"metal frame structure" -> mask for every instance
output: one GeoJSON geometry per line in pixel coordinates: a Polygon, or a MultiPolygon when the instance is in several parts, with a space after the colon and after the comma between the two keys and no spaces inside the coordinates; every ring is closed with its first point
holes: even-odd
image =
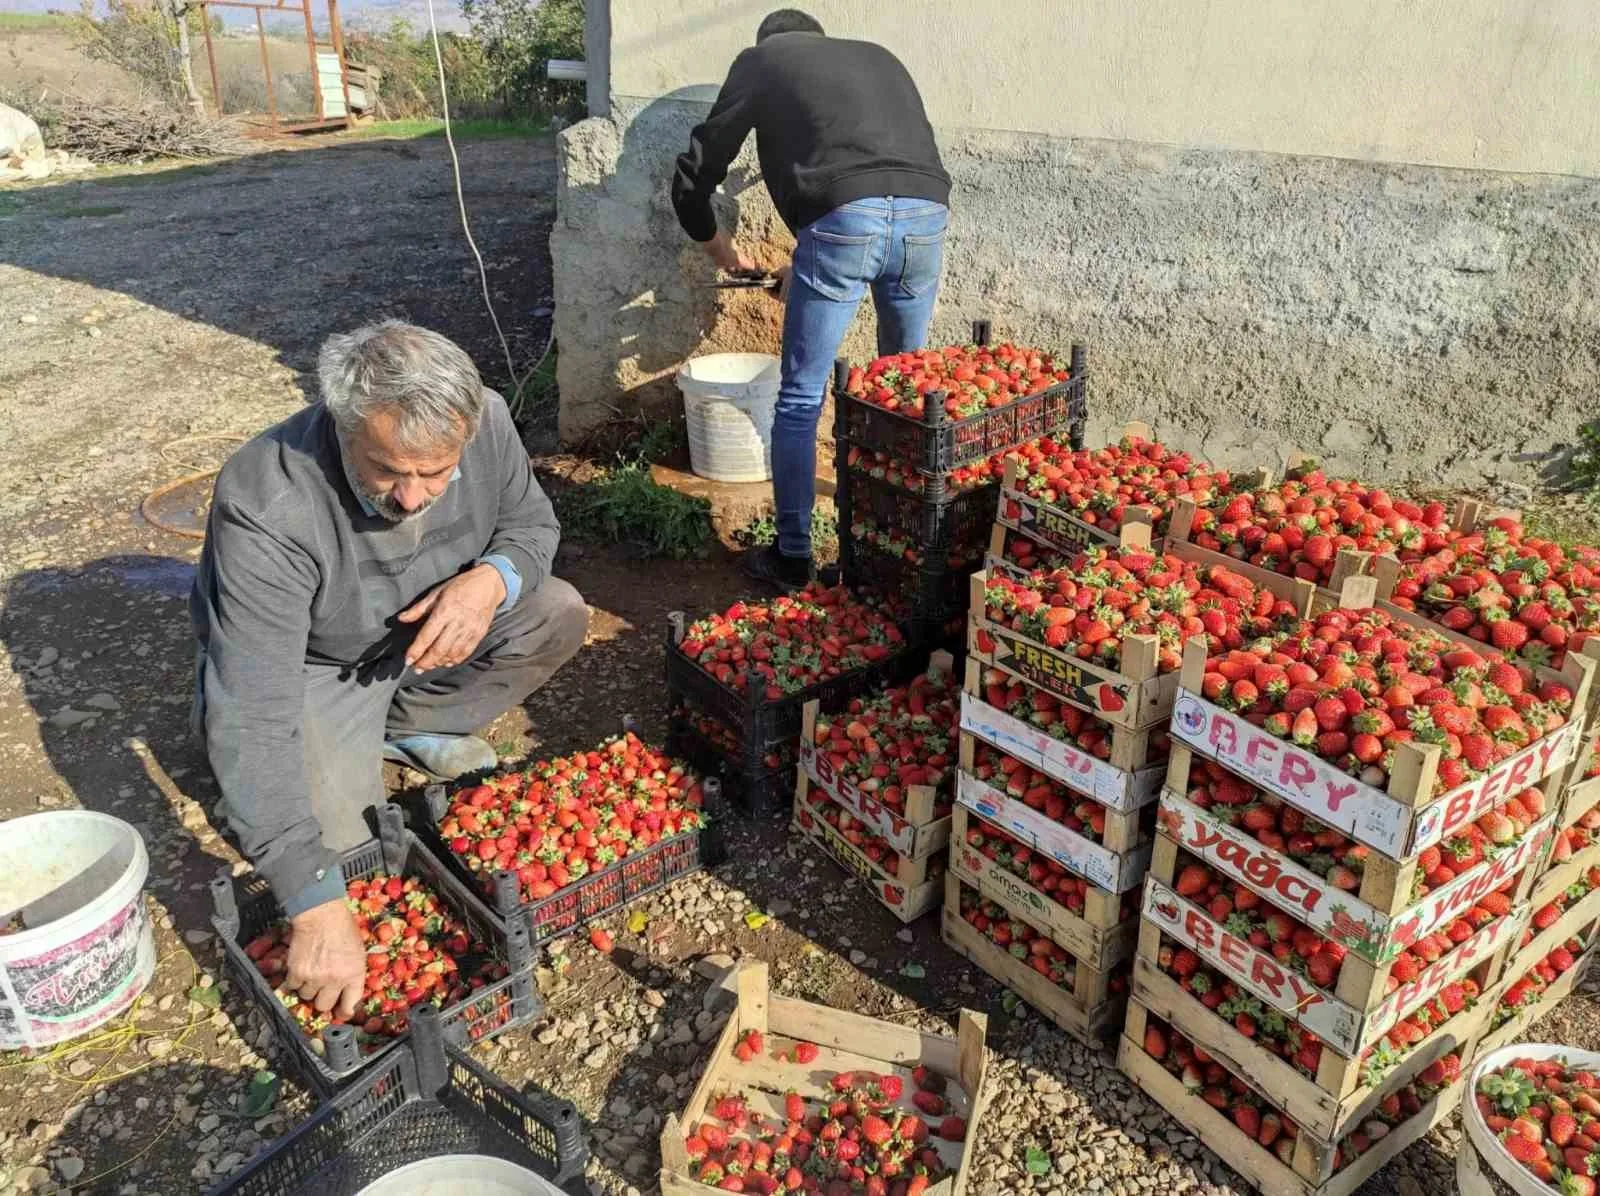
{"type": "Polygon", "coordinates": [[[318,131],[349,126],[354,120],[350,99],[348,66],[345,57],[337,0],[326,0],[331,48],[337,60],[344,99],[344,115],[331,117],[325,112],[318,60],[318,45],[313,23],[311,0],[198,0],[215,106],[218,115],[224,114],[217,61],[211,30],[209,9],[213,7],[243,8],[254,11],[268,106],[268,115],[271,131],[284,133],[318,131]],[[263,21],[263,12],[303,15],[314,102],[314,119],[284,122],[278,111],[272,80],[272,73],[263,21]]]}

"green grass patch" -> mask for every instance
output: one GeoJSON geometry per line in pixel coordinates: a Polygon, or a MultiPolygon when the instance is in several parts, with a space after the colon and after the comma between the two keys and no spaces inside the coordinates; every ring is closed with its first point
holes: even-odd
{"type": "MultiPolygon", "coordinates": [[[[811,536],[813,559],[823,564],[832,563],[837,560],[839,542],[836,510],[830,505],[826,506],[819,504],[813,507],[811,522],[811,536]]],[[[732,537],[735,543],[745,549],[771,546],[776,542],[777,533],[774,515],[763,515],[752,520],[743,527],[734,531],[732,537]]]]}
{"type": "Polygon", "coordinates": [[[58,13],[0,12],[0,33],[66,28],[71,20],[70,15],[58,13]]]}
{"type": "Polygon", "coordinates": [[[609,470],[595,480],[569,490],[559,508],[563,531],[579,539],[626,545],[642,556],[687,559],[704,555],[713,536],[710,504],[703,499],[685,495],[653,481],[648,463],[633,461],[609,470]]]}
{"type": "MultiPolygon", "coordinates": [[[[492,140],[545,135],[549,128],[548,121],[542,118],[497,119],[469,118],[452,120],[451,131],[455,141],[492,140]]],[[[344,135],[356,139],[414,139],[444,136],[444,121],[438,117],[377,122],[358,126],[344,135]]]]}
{"type": "Polygon", "coordinates": [[[66,218],[92,218],[113,216],[123,214],[127,210],[124,206],[108,205],[101,206],[68,206],[52,207],[48,209],[51,215],[66,218]]]}

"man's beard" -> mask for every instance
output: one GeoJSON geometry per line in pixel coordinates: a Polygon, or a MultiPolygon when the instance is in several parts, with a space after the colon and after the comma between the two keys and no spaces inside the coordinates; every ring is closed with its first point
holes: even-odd
{"type": "Polygon", "coordinates": [[[409,511],[399,506],[391,496],[375,494],[362,487],[361,492],[365,499],[381,517],[392,523],[398,524],[414,519],[428,512],[441,496],[430,496],[420,507],[409,511]]]}

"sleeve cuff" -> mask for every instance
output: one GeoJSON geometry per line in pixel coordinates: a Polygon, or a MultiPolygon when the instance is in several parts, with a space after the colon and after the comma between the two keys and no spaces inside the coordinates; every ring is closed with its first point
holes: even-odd
{"type": "Polygon", "coordinates": [[[339,865],[335,864],[318,871],[314,880],[284,902],[284,913],[291,918],[316,906],[341,899],[346,895],[346,883],[339,865]]]}
{"type": "Polygon", "coordinates": [[[506,597],[497,609],[497,613],[502,613],[510,609],[518,600],[522,586],[522,578],[515,566],[509,558],[500,554],[491,554],[480,559],[479,563],[491,565],[499,573],[506,588],[506,597]]]}

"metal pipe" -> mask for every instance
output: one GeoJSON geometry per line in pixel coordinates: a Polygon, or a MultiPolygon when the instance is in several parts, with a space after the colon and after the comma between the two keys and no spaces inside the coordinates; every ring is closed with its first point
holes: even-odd
{"type": "Polygon", "coordinates": [[[269,114],[274,125],[278,124],[278,115],[275,102],[275,96],[272,78],[272,72],[260,9],[255,12],[258,35],[258,40],[265,81],[269,114]]]}
{"type": "Polygon", "coordinates": [[[208,6],[203,2],[200,6],[203,33],[208,59],[209,71],[212,83],[214,104],[219,118],[223,113],[218,68],[211,33],[208,6]]]}
{"type": "Polygon", "coordinates": [[[315,114],[319,121],[325,119],[315,37],[309,0],[305,0],[303,10],[311,74],[310,78],[315,106],[315,114]]]}

